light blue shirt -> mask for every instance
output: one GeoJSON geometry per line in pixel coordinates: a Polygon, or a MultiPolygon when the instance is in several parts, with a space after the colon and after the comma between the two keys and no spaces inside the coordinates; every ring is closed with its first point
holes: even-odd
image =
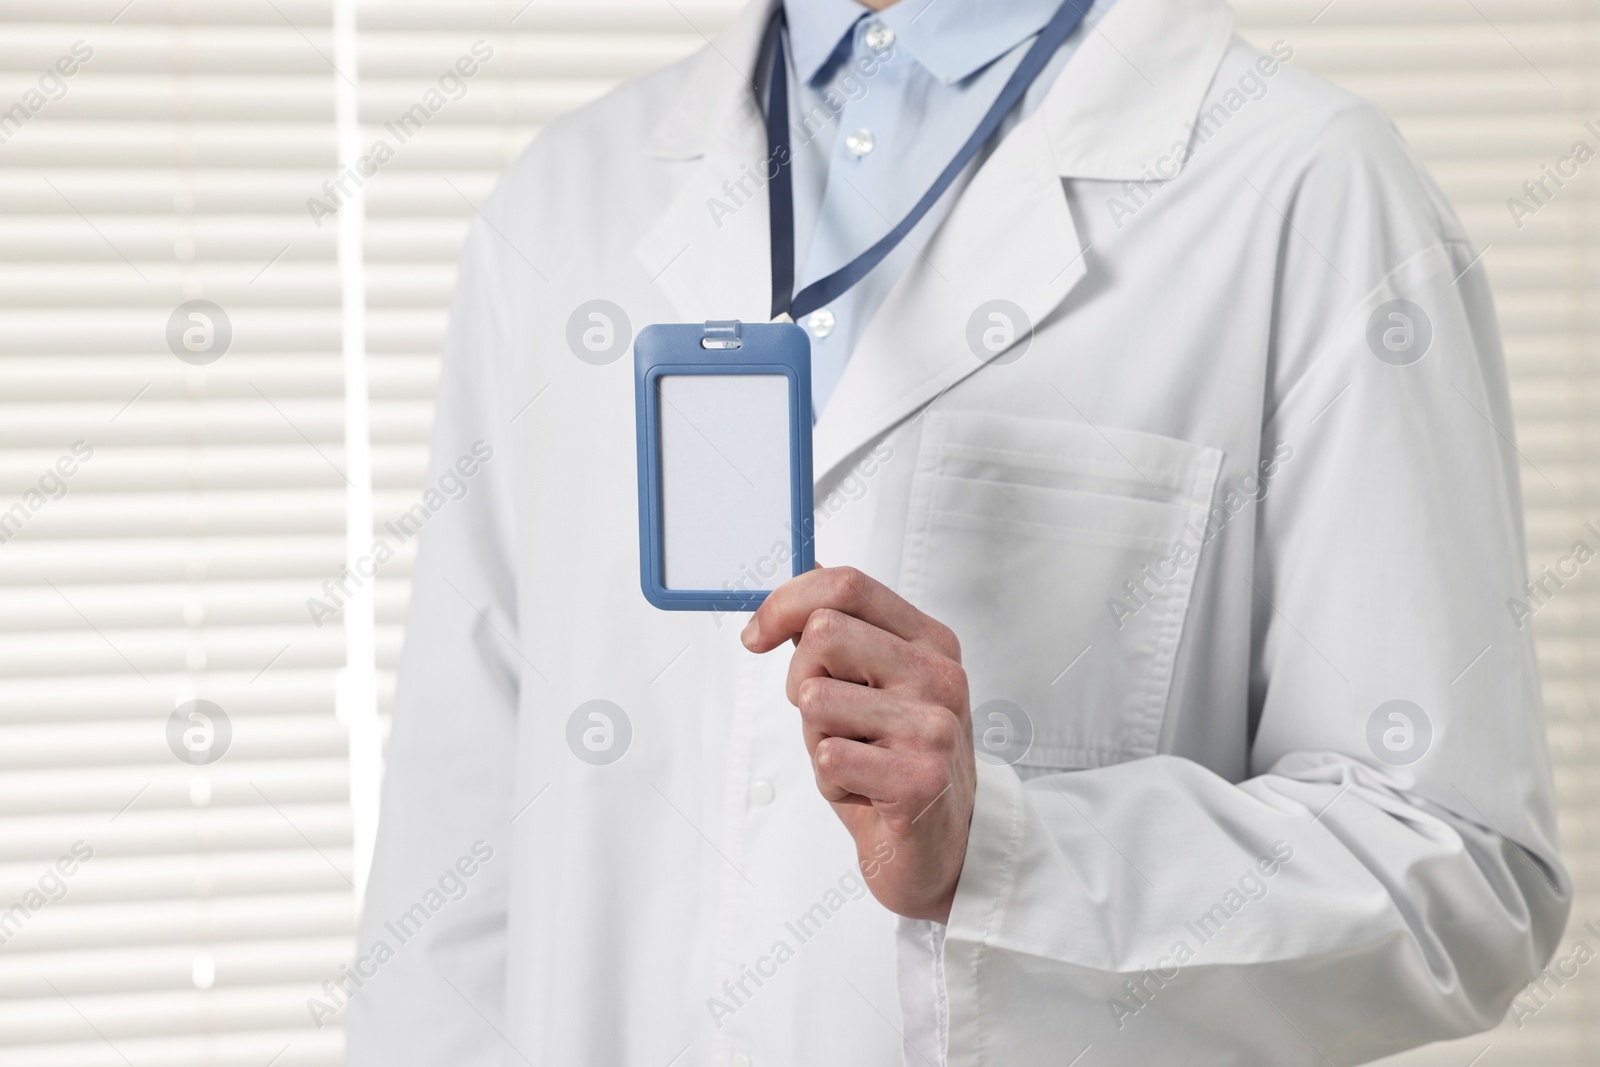
{"type": "MultiPolygon", "coordinates": [[[[1038,33],[1057,10],[1062,0],[901,0],[877,15],[854,0],[783,0],[789,28],[791,127],[795,208],[796,292],[839,268],[880,239],[909,212],[977,126],[1038,33]]],[[[884,261],[847,293],[801,322],[812,338],[813,412],[820,412],[836,387],[860,334],[897,279],[917,257],[986,155],[982,152],[932,210],[884,261]]],[[[1062,66],[1115,0],[1095,0],[1082,24],[1047,65],[996,137],[1000,137],[1041,102],[1062,66]]]]}

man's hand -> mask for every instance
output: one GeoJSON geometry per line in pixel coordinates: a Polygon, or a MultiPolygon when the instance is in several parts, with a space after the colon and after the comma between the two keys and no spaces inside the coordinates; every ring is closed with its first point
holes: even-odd
{"type": "Polygon", "coordinates": [[[974,800],[975,772],[968,687],[957,640],[951,630],[854,568],[818,569],[792,579],[770,594],[741,635],[747,648],[764,653],[793,638],[797,645],[788,674],[787,697],[799,709],[818,787],[851,833],[874,896],[890,910],[911,918],[947,921],[964,859],[974,800]]]}

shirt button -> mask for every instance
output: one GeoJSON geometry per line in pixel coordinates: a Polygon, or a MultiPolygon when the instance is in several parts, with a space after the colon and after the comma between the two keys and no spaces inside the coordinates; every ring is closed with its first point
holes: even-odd
{"type": "Polygon", "coordinates": [[[735,1052],[731,1059],[731,1063],[732,1067],[752,1067],[752,1062],[749,1056],[742,1052],[735,1052]]]}
{"type": "Polygon", "coordinates": [[[891,47],[895,39],[895,34],[889,27],[880,22],[873,22],[866,28],[863,39],[868,48],[877,53],[883,53],[891,47]]]}
{"type": "Polygon", "coordinates": [[[759,806],[763,806],[771,803],[775,796],[775,790],[772,784],[764,780],[753,782],[750,788],[750,798],[752,803],[759,806]]]}
{"type": "Polygon", "coordinates": [[[834,313],[825,308],[813,312],[807,321],[810,332],[819,339],[827,337],[834,329],[836,325],[836,319],[834,313]]]}
{"type": "Polygon", "coordinates": [[[857,157],[863,157],[872,151],[875,146],[875,140],[872,131],[866,128],[861,128],[847,135],[845,144],[848,150],[857,157]]]}

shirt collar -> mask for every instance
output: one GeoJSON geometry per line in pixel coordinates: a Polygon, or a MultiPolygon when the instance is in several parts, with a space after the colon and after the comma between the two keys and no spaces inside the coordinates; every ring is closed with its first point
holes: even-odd
{"type": "MultiPolygon", "coordinates": [[[[894,31],[897,46],[903,46],[917,62],[946,85],[961,81],[1038,32],[1059,8],[1062,0],[901,0],[876,15],[855,0],[784,0],[791,51],[797,75],[805,82],[812,82],[862,18],[877,19],[894,31]]],[[[1096,7],[1108,6],[1105,0],[1096,0],[1096,7]]]]}
{"type": "Polygon", "coordinates": [[[1060,7],[1063,0],[901,0],[877,16],[896,34],[896,44],[903,44],[913,57],[946,85],[963,80],[1041,30],[1060,7]]]}
{"type": "Polygon", "coordinates": [[[872,13],[856,0],[783,0],[791,56],[797,76],[803,82],[811,84],[858,21],[872,13]]]}
{"type": "MultiPolygon", "coordinates": [[[[1049,163],[1062,178],[1108,181],[1147,180],[1153,160],[1172,155],[1174,142],[1188,144],[1192,124],[1233,38],[1234,16],[1226,0],[1118,0],[1099,3],[1090,15],[1105,14],[1104,32],[1086,34],[1030,121],[1043,121],[1050,141],[1049,163]],[[1140,71],[1160,71],[1162,81],[1153,85],[1140,71]]],[[[751,83],[761,59],[761,44],[768,17],[781,0],[749,0],[732,22],[688,62],[685,75],[643,146],[652,159],[695,160],[723,152],[719,182],[730,158],[758,164],[766,150],[761,112],[754,104],[751,83]]],[[[703,201],[694,199],[691,183],[661,223],[677,211],[703,213],[703,201]]],[[[675,235],[657,268],[684,248],[675,235]]],[[[1180,169],[1188,153],[1177,153],[1180,169]]]]}

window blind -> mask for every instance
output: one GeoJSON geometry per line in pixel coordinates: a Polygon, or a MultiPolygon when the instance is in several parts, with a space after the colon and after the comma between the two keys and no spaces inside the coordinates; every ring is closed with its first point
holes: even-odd
{"type": "MultiPolygon", "coordinates": [[[[365,750],[337,714],[347,599],[372,596],[378,709],[386,715],[415,541],[394,532],[422,497],[433,388],[457,254],[474,210],[504,166],[550,118],[703,45],[738,5],[647,0],[356,2],[353,37],[341,51],[333,0],[0,0],[0,845],[0,1065],[337,1064],[343,1011],[313,1012],[351,950],[362,819],[352,815],[350,767],[365,750]],[[372,495],[370,539],[394,551],[360,587],[347,574],[346,344],[340,227],[355,209],[338,142],[340,84],[356,91],[358,153],[374,157],[359,204],[372,495]]],[[[1294,61],[1382,103],[1440,181],[1485,253],[1507,339],[1534,573],[1557,564],[1596,521],[1595,360],[1600,161],[1530,202],[1527,191],[1600,121],[1599,8],[1566,0],[1240,0],[1240,31],[1256,43],[1288,42],[1294,61]],[[1512,196],[1536,209],[1513,218],[1512,196]]],[[[1582,574],[1545,599],[1536,614],[1567,854],[1581,891],[1564,956],[1592,918],[1600,810],[1585,781],[1596,682],[1594,582],[1582,574]]],[[[1585,968],[1500,1031],[1396,1059],[1416,1064],[1512,1064],[1593,1062],[1600,982],[1585,968]]]]}
{"type": "Polygon", "coordinates": [[[349,595],[374,593],[379,706],[387,707],[414,542],[389,531],[422,497],[437,355],[459,247],[473,206],[547,118],[692,50],[725,19],[730,8],[649,3],[377,3],[357,5],[355,63],[343,59],[331,0],[55,0],[50,5],[0,1],[0,639],[0,1066],[340,1063],[342,1016],[310,1010],[350,953],[359,870],[350,800],[351,736],[336,714],[349,595]],[[372,490],[369,543],[385,538],[396,552],[359,591],[345,573],[348,478],[340,234],[350,190],[339,151],[338,86],[358,86],[361,152],[385,140],[394,150],[366,180],[363,252],[372,490]],[[195,701],[203,719],[172,715],[195,701]]]}

